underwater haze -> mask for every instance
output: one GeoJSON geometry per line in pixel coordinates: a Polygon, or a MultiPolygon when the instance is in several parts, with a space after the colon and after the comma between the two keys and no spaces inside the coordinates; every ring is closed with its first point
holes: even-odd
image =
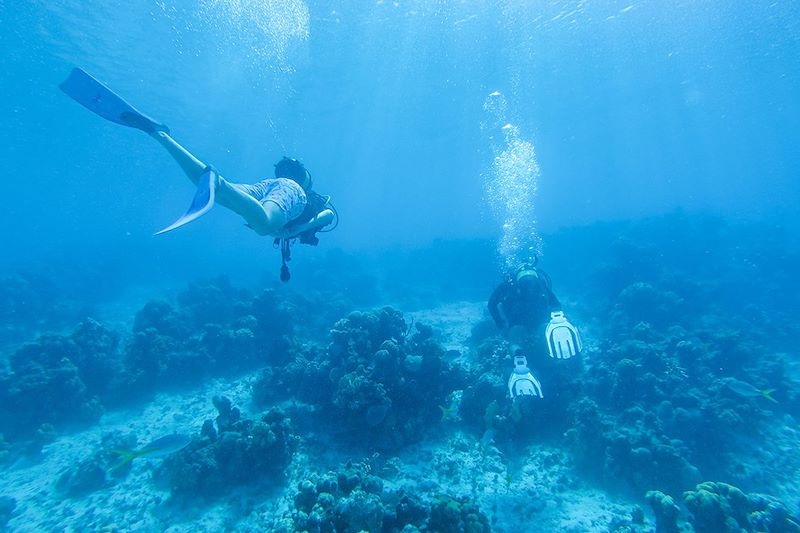
{"type": "Polygon", "coordinates": [[[4,263],[76,253],[112,257],[131,247],[139,259],[158,257],[180,269],[199,261],[222,268],[244,263],[247,270],[275,259],[261,239],[238,229],[236,217],[218,212],[179,233],[152,240],[149,235],[176,217],[188,202],[192,187],[160,149],[142,135],[104,123],[64,97],[57,87],[75,65],[82,67],[142,110],[169,125],[176,138],[231,179],[250,182],[271,175],[272,164],[285,154],[302,159],[313,174],[318,188],[334,198],[343,215],[341,230],[329,235],[331,245],[352,249],[427,244],[438,238],[495,237],[501,233],[485,190],[500,126],[510,122],[533,147],[542,172],[534,210],[543,230],[662,213],[678,208],[746,219],[792,220],[800,190],[797,185],[800,57],[797,5],[793,2],[555,2],[426,2],[322,3],[210,0],[193,2],[2,2],[2,156],[9,178],[2,224],[16,230],[3,233],[4,263]],[[496,90],[507,100],[501,118],[484,109],[485,99],[496,90]]]}
{"type": "Polygon", "coordinates": [[[800,325],[800,3],[792,0],[709,1],[519,0],[312,1],[292,0],[0,0],[0,155],[5,175],[0,228],[0,531],[500,531],[631,532],[800,531],[800,427],[800,370],[797,346],[800,325]],[[75,68],[82,69],[144,114],[168,126],[171,137],[230,182],[252,183],[270,177],[282,156],[302,160],[319,194],[330,195],[338,223],[314,247],[289,237],[291,281],[280,282],[282,251],[223,204],[175,231],[153,235],[184,213],[197,189],[167,152],[144,133],[101,118],[59,88],[75,68]],[[514,290],[535,264],[553,297],[543,319],[517,338],[486,306],[505,282],[514,290]],[[522,352],[544,396],[512,399],[515,359],[522,352]],[[564,311],[576,354],[563,360],[554,356],[550,311],[564,311]]]}

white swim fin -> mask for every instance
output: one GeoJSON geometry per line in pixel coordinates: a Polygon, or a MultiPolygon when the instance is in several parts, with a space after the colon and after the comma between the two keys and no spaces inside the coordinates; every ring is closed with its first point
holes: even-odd
{"type": "Polygon", "coordinates": [[[578,354],[582,349],[582,344],[580,335],[578,330],[567,320],[562,311],[551,312],[551,320],[546,329],[546,335],[550,357],[561,359],[567,359],[578,354]]]}

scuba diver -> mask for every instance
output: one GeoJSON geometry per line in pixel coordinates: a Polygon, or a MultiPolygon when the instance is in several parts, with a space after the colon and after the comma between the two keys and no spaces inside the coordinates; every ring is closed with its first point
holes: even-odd
{"type": "Polygon", "coordinates": [[[291,260],[290,245],[295,239],[304,244],[315,245],[319,243],[316,233],[334,230],[339,218],[329,198],[312,191],[313,182],[311,174],[299,160],[285,157],[275,164],[274,178],[267,178],[253,184],[236,183],[226,180],[211,166],[199,160],[170,136],[169,128],[138,111],[101,83],[81,69],[75,68],[60,87],[67,95],[91,111],[112,122],[144,131],[164,147],[196,187],[195,195],[187,212],[172,224],[157,232],[156,235],[171,231],[199,218],[217,203],[239,214],[248,226],[260,235],[274,237],[274,247],[280,247],[282,256],[281,281],[288,281],[290,277],[287,262],[291,260]]]}
{"type": "Polygon", "coordinates": [[[509,394],[512,400],[522,396],[535,396],[543,399],[541,384],[533,375],[527,365],[527,359],[520,345],[525,342],[530,331],[539,329],[549,320],[545,333],[550,358],[567,359],[579,353],[582,348],[579,332],[566,318],[561,308],[561,304],[553,292],[550,277],[543,271],[536,267],[536,258],[533,263],[525,263],[519,266],[514,275],[495,288],[488,302],[488,309],[495,323],[505,337],[511,344],[512,354],[514,358],[514,368],[508,382],[509,394]]]}

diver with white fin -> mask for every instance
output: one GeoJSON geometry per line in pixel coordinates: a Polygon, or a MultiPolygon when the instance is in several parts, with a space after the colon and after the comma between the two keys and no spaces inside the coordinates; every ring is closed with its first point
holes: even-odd
{"type": "Polygon", "coordinates": [[[539,329],[547,322],[545,333],[549,356],[556,359],[567,359],[580,353],[582,344],[579,332],[567,319],[562,311],[560,302],[553,291],[550,277],[542,270],[537,267],[535,258],[532,263],[524,263],[510,276],[493,291],[488,303],[488,309],[495,323],[505,337],[511,344],[512,355],[514,359],[514,368],[508,382],[509,394],[512,400],[523,395],[543,398],[541,385],[529,369],[521,345],[530,343],[527,338],[530,331],[539,329]]]}
{"type": "Polygon", "coordinates": [[[187,212],[172,224],[157,232],[156,235],[174,230],[198,218],[207,212],[217,203],[239,214],[250,228],[260,235],[273,237],[275,246],[280,247],[282,255],[281,279],[286,282],[290,278],[287,263],[290,259],[290,244],[296,239],[305,244],[315,245],[319,242],[316,233],[333,230],[339,218],[329,198],[312,191],[313,182],[310,173],[299,160],[285,157],[275,164],[274,178],[267,178],[253,184],[236,183],[225,180],[213,167],[202,162],[172,138],[168,128],[140,112],[80,68],[75,68],[60,87],[67,95],[91,111],[112,122],[144,131],[164,147],[196,187],[195,195],[187,212]]]}

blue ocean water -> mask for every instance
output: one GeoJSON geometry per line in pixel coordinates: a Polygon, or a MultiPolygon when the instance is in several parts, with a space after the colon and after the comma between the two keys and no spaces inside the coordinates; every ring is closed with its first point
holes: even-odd
{"type": "Polygon", "coordinates": [[[800,164],[800,5],[791,1],[442,1],[306,2],[295,0],[0,1],[0,157],[5,171],[0,264],[1,434],[0,527],[23,531],[51,530],[510,531],[674,531],[673,508],[681,527],[698,531],[798,531],[800,378],[797,369],[800,164]],[[332,197],[340,222],[316,247],[293,242],[290,283],[280,283],[281,252],[221,206],[177,231],[153,237],[188,207],[195,189],[164,150],[144,133],[105,121],[68,98],[58,87],[74,67],[83,68],[146,114],[168,125],[175,139],[230,180],[251,183],[270,176],[282,156],[298,157],[310,170],[316,191],[332,197]],[[543,320],[521,343],[545,398],[513,403],[507,396],[513,338],[500,332],[485,309],[490,293],[521,264],[539,260],[568,319],[580,330],[585,349],[565,362],[548,357],[543,320]],[[118,467],[112,449],[189,441],[185,448],[158,450],[118,467]]]}

